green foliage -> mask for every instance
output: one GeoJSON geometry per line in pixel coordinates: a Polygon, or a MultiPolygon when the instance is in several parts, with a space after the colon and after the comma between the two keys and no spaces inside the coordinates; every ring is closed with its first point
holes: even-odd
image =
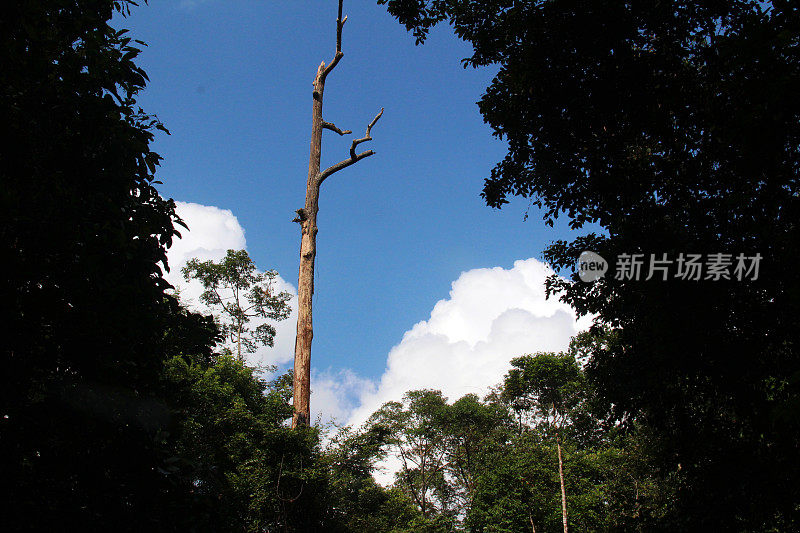
{"type": "Polygon", "coordinates": [[[397,455],[403,465],[397,476],[397,486],[402,488],[419,509],[425,519],[429,519],[448,512],[451,494],[444,478],[446,463],[444,445],[446,438],[444,423],[448,406],[440,391],[422,390],[409,392],[404,395],[403,402],[389,402],[383,405],[380,410],[373,414],[368,422],[372,432],[376,432],[382,435],[388,452],[397,455]]]}
{"type": "Polygon", "coordinates": [[[208,354],[215,335],[213,324],[181,311],[174,300],[164,297],[166,248],[177,234],[174,204],[158,195],[153,174],[161,158],[148,147],[156,130],[166,131],[159,121],[136,106],[136,96],[148,79],[134,61],[138,53],[134,40],[107,24],[114,12],[126,9],[131,2],[51,0],[14,2],[4,6],[0,18],[0,131],[4,140],[0,148],[0,248],[6,273],[0,281],[4,330],[0,379],[0,508],[5,530],[168,530],[171,504],[182,498],[161,471],[167,466],[163,431],[171,415],[156,385],[167,351],[182,347],[208,354]],[[165,339],[165,330],[181,329],[180,336],[165,339]]]}
{"type": "MultiPolygon", "coordinates": [[[[472,531],[501,532],[530,531],[532,522],[537,531],[557,532],[562,530],[561,502],[557,467],[558,463],[556,448],[551,439],[543,439],[538,432],[527,432],[491,457],[492,467],[480,477],[476,490],[475,500],[467,522],[472,531]]],[[[651,531],[665,529],[666,524],[659,521],[664,510],[663,492],[669,490],[660,479],[650,476],[639,477],[632,475],[629,450],[615,447],[583,450],[568,444],[562,448],[570,530],[578,531],[651,531]]]]}
{"type": "Polygon", "coordinates": [[[459,514],[471,508],[477,479],[487,469],[487,454],[499,444],[507,439],[511,421],[508,410],[496,403],[482,402],[474,394],[467,394],[447,407],[444,423],[446,459],[447,463],[446,474],[450,483],[453,503],[459,514]]]}
{"type": "Polygon", "coordinates": [[[377,484],[372,476],[376,460],[385,457],[382,447],[384,443],[382,434],[378,431],[355,432],[348,428],[343,428],[332,440],[326,451],[325,460],[330,476],[330,482],[328,489],[329,507],[335,527],[331,527],[330,531],[394,532],[413,531],[408,525],[422,521],[422,516],[404,491],[397,489],[384,489],[377,484]]]}
{"type": "Polygon", "coordinates": [[[324,471],[316,469],[318,437],[314,430],[292,431],[285,424],[291,416],[291,375],[284,375],[269,383],[262,381],[254,372],[233,357],[224,355],[209,364],[178,355],[167,361],[162,381],[172,400],[172,407],[181,414],[176,425],[173,454],[176,459],[174,475],[191,489],[192,497],[187,515],[193,518],[192,527],[210,531],[260,531],[278,529],[301,530],[314,527],[325,513],[319,508],[319,494],[326,482],[324,471]]]}
{"type": "Polygon", "coordinates": [[[485,118],[509,144],[509,153],[488,178],[483,194],[490,205],[501,206],[510,194],[529,197],[544,207],[547,222],[566,211],[575,226],[594,221],[606,228],[606,237],[589,236],[551,246],[546,255],[558,267],[568,267],[583,248],[611,258],[619,252],[758,251],[765,257],[760,279],[754,283],[621,283],[609,278],[593,284],[551,282],[579,312],[594,312],[607,327],[580,335],[568,354],[538,354],[515,359],[505,382],[487,401],[468,395],[451,404],[437,391],[415,391],[381,408],[361,431],[344,431],[323,451],[317,428],[289,430],[291,375],[266,382],[238,359],[213,353],[213,347],[232,332],[246,351],[273,341],[274,329],[245,327],[251,318],[285,319],[288,295],[270,290],[275,272],[259,274],[245,252],[230,251],[221,264],[192,262],[186,272],[205,283],[204,301],[228,314],[221,333],[213,319],[189,312],[165,292],[166,249],[177,234],[174,203],[157,195],[154,173],[161,158],[148,147],[161,123],[135,105],[148,77],[135,63],[138,42],[107,24],[115,12],[127,13],[131,1],[50,0],[11,2],[0,16],[0,128],[6,140],[0,147],[0,239],[7,275],[0,282],[4,335],[0,397],[0,514],[8,531],[453,531],[551,531],[560,529],[560,492],[552,430],[558,428],[562,444],[570,527],[582,531],[734,530],[789,531],[798,529],[798,312],[798,99],[798,9],[788,2],[486,2],[387,0],[391,11],[423,41],[430,26],[447,19],[475,51],[468,65],[499,64],[499,73],[479,105],[485,118]],[[370,477],[378,461],[392,453],[403,463],[393,488],[383,489],[370,477]]]}
{"type": "Polygon", "coordinates": [[[440,391],[420,390],[407,392],[402,402],[388,402],[371,416],[359,438],[367,438],[373,444],[373,460],[391,458],[400,462],[400,469],[395,475],[394,487],[402,492],[420,514],[409,525],[413,531],[448,531],[460,526],[470,508],[478,476],[487,466],[485,454],[494,444],[504,441],[510,422],[508,411],[500,405],[481,402],[475,395],[467,395],[449,405],[440,391]]]}
{"type": "Polygon", "coordinates": [[[535,527],[537,531],[559,531],[562,526],[561,501],[557,446],[561,442],[569,528],[581,531],[651,530],[665,527],[664,515],[669,508],[668,498],[674,491],[665,478],[646,463],[653,457],[639,450],[641,438],[638,431],[626,437],[613,427],[604,428],[593,409],[592,394],[576,358],[595,341],[584,335],[574,341],[568,353],[539,353],[515,358],[501,388],[491,396],[515,413],[519,430],[509,433],[507,444],[490,447],[485,456],[493,467],[483,471],[478,479],[472,509],[468,516],[468,525],[476,531],[516,531],[535,527]]]}
{"type": "Polygon", "coordinates": [[[569,415],[585,397],[584,391],[583,376],[574,357],[569,354],[538,353],[516,358],[511,361],[512,368],[505,378],[502,399],[510,403],[513,409],[518,412],[526,411],[534,417],[541,417],[556,430],[562,426],[569,415]]]}
{"type": "Polygon", "coordinates": [[[272,347],[274,343],[275,329],[271,324],[263,323],[252,329],[246,325],[255,317],[279,321],[288,318],[291,310],[288,303],[292,295],[284,291],[276,293],[273,287],[273,283],[278,274],[275,270],[257,272],[255,265],[245,250],[228,250],[225,257],[218,263],[209,260],[202,262],[195,258],[190,260],[182,270],[186,280],[198,279],[205,289],[201,296],[201,301],[210,307],[221,312],[220,321],[222,330],[230,342],[235,344],[238,359],[242,359],[242,352],[253,353],[259,345],[272,347]]]}
{"type": "MultiPolygon", "coordinates": [[[[471,394],[449,404],[439,391],[425,390],[407,392],[402,402],[390,402],[381,407],[359,431],[346,429],[335,440],[333,461],[340,486],[352,489],[341,506],[354,516],[367,516],[364,494],[373,494],[372,505],[380,504],[372,516],[383,516],[391,491],[398,491],[413,511],[396,517],[392,525],[398,531],[446,531],[461,530],[495,532],[535,531],[560,531],[562,518],[557,449],[554,435],[553,405],[557,406],[570,528],[577,531],[649,531],[674,529],[674,497],[683,477],[668,464],[661,465],[653,453],[657,440],[643,427],[636,426],[626,433],[614,427],[604,427],[592,409],[591,393],[575,357],[588,343],[584,335],[568,354],[543,353],[516,358],[503,384],[483,401],[471,394]],[[380,493],[367,474],[386,458],[394,458],[400,464],[392,490],[380,493]],[[515,416],[525,424],[513,423],[515,416]],[[522,410],[530,411],[520,418],[522,410]]],[[[350,520],[351,530],[368,530],[363,524],[350,520]]]]}
{"type": "MultiPolygon", "coordinates": [[[[211,351],[221,338],[213,319],[185,311],[175,298],[165,295],[166,249],[177,235],[174,202],[159,197],[153,174],[161,158],[148,148],[156,130],[166,131],[159,121],[136,106],[136,97],[148,78],[134,62],[138,52],[127,32],[114,30],[108,23],[115,11],[126,13],[132,1],[49,0],[8,4],[0,17],[0,127],[6,140],[0,147],[0,242],[7,273],[0,282],[5,330],[0,378],[0,499],[3,531],[262,531],[266,529],[321,530],[326,500],[321,496],[328,472],[315,466],[320,452],[315,430],[293,432],[283,425],[289,413],[290,378],[283,376],[268,386],[241,364],[211,351]]],[[[278,316],[285,314],[282,297],[254,289],[249,297],[278,316]]],[[[245,265],[240,275],[253,281],[245,265]]]]}
{"type": "MultiPolygon", "coordinates": [[[[531,433],[514,441],[513,445],[501,448],[491,457],[492,465],[479,479],[472,511],[468,519],[469,526],[476,531],[510,532],[531,530],[531,520],[538,531],[558,531],[561,521],[561,506],[556,451],[552,444],[546,444],[535,434],[531,433]]],[[[570,518],[574,521],[578,514],[569,500],[570,518]]],[[[568,494],[572,493],[571,479],[567,474],[568,494]]],[[[572,456],[567,453],[566,465],[572,465],[572,456]]]]}
{"type": "Polygon", "coordinates": [[[499,70],[478,106],[497,136],[508,141],[508,152],[484,183],[483,196],[489,206],[500,207],[512,196],[522,196],[543,209],[546,223],[565,213],[574,229],[596,222],[605,232],[553,244],[544,256],[557,269],[572,269],[582,250],[593,250],[613,263],[621,253],[676,257],[681,253],[762,254],[758,281],[622,281],[610,276],[593,283],[549,279],[550,294],[558,292],[580,313],[591,313],[613,331],[613,340],[590,349],[589,378],[611,421],[646,424],[656,432],[661,459],[682,472],[677,511],[682,529],[763,530],[777,523],[797,529],[800,473],[795,459],[800,451],[797,419],[800,328],[800,282],[795,269],[800,259],[798,161],[800,157],[800,101],[792,96],[800,87],[800,12],[793,1],[613,2],[524,1],[380,0],[422,43],[431,27],[444,20],[474,48],[465,65],[496,65],[499,70]]]}

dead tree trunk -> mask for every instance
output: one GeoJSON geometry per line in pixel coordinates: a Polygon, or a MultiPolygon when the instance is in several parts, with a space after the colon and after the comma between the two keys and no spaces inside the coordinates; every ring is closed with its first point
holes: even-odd
{"type": "Polygon", "coordinates": [[[342,18],[343,0],[339,0],[338,9],[335,56],[327,66],[323,61],[318,68],[313,84],[312,128],[305,204],[303,208],[297,210],[298,217],[294,220],[301,225],[301,243],[298,288],[298,316],[294,366],[293,399],[293,411],[292,428],[310,423],[310,360],[313,335],[312,312],[312,302],[314,287],[314,268],[316,251],[317,221],[319,193],[321,185],[327,177],[373,154],[372,149],[357,154],[355,150],[358,145],[371,140],[371,130],[383,112],[383,108],[368,125],[364,137],[353,140],[350,150],[350,157],[320,172],[322,131],[327,129],[340,135],[351,134],[350,130],[341,130],[333,124],[323,120],[323,97],[326,78],[342,58],[341,43],[342,29],[347,17],[342,18]]]}

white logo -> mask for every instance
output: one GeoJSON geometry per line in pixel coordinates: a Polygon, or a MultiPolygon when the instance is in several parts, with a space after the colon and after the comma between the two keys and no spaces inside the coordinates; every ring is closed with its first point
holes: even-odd
{"type": "Polygon", "coordinates": [[[604,276],[608,269],[608,262],[598,254],[590,251],[583,251],[578,258],[578,275],[582,282],[593,282],[604,276]]]}

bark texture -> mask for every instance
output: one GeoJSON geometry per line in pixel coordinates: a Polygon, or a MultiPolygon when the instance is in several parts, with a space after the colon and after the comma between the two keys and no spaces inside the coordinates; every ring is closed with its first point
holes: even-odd
{"type": "Polygon", "coordinates": [[[383,108],[368,126],[364,137],[353,140],[350,150],[350,157],[322,171],[320,171],[322,144],[322,131],[327,129],[341,135],[350,134],[351,130],[342,130],[332,123],[323,120],[323,98],[326,79],[344,55],[341,50],[342,29],[348,17],[342,17],[343,0],[339,0],[337,21],[336,50],[333,60],[327,65],[323,62],[318,67],[313,84],[312,126],[309,165],[305,203],[303,208],[297,210],[295,221],[301,225],[301,242],[298,287],[298,316],[294,366],[292,428],[310,423],[310,366],[313,331],[312,310],[314,286],[314,272],[316,251],[317,221],[320,188],[323,181],[331,175],[373,154],[372,149],[358,154],[354,151],[359,144],[372,140],[371,130],[383,112],[383,108]]]}

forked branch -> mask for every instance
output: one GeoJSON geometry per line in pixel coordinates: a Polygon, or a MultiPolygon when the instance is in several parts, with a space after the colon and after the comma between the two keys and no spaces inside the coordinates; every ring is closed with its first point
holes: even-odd
{"type": "Polygon", "coordinates": [[[385,111],[383,107],[373,120],[368,124],[365,136],[359,139],[353,140],[350,150],[350,158],[343,160],[336,164],[329,167],[319,174],[316,182],[320,184],[329,176],[361,160],[374,154],[374,151],[370,150],[365,151],[357,155],[355,149],[359,144],[372,140],[371,134],[371,130],[385,111]]]}
{"type": "Polygon", "coordinates": [[[372,121],[371,121],[367,127],[365,136],[359,139],[353,140],[350,150],[351,158],[356,158],[355,148],[360,144],[372,140],[371,133],[372,128],[383,114],[384,110],[383,107],[372,121]]]}

